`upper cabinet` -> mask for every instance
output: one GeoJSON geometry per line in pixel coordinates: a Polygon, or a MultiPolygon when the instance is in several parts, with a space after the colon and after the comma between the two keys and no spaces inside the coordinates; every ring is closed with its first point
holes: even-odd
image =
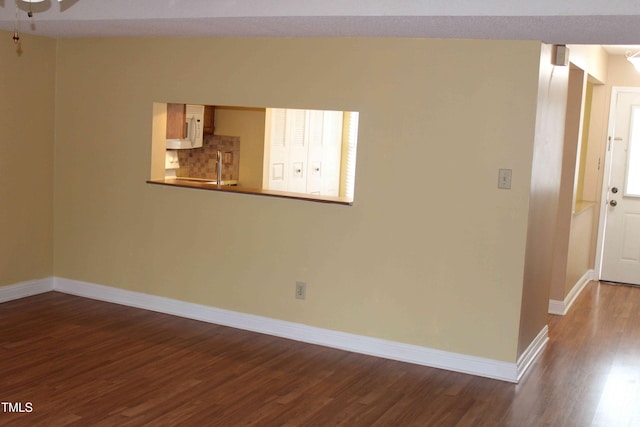
{"type": "Polygon", "coordinates": [[[215,128],[214,124],[215,120],[215,106],[206,105],[204,112],[204,118],[203,135],[213,135],[215,128]]]}
{"type": "Polygon", "coordinates": [[[186,104],[181,104],[167,103],[167,116],[166,139],[181,139],[185,138],[186,116],[186,104]]]}
{"type": "MultiPolygon", "coordinates": [[[[179,140],[187,137],[186,132],[186,105],[184,104],[167,103],[167,121],[166,138],[179,140]]],[[[208,105],[204,107],[203,130],[203,135],[213,135],[215,128],[214,124],[215,120],[215,107],[208,105]]]]}

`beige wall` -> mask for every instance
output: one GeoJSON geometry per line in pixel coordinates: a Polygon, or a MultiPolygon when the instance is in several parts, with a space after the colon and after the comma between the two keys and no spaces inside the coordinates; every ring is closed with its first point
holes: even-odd
{"type": "Polygon", "coordinates": [[[561,298],[555,299],[563,300],[569,293],[587,271],[594,268],[594,261],[592,249],[596,244],[596,232],[597,228],[594,228],[594,223],[597,227],[597,222],[595,220],[598,207],[596,204],[591,204],[583,210],[572,215],[571,227],[566,268],[566,277],[564,285],[564,293],[561,298]]]}
{"type": "Polygon", "coordinates": [[[574,207],[576,180],[577,159],[582,133],[582,128],[584,97],[584,93],[586,85],[586,73],[571,63],[569,70],[568,88],[564,126],[561,182],[560,186],[556,230],[554,235],[553,258],[553,268],[550,292],[550,299],[563,301],[566,295],[565,291],[567,280],[567,265],[570,254],[569,245],[574,207]]]}
{"type": "Polygon", "coordinates": [[[607,82],[608,76],[608,54],[602,46],[598,45],[568,45],[570,53],[569,58],[572,64],[587,72],[592,78],[601,83],[607,82]]]}
{"type": "Polygon", "coordinates": [[[332,329],[510,362],[516,359],[528,218],[540,51],[538,42],[383,39],[67,39],[59,41],[56,162],[55,275],[332,329]],[[360,111],[356,202],[353,207],[148,185],[153,100],[225,105],[264,105],[360,111]],[[513,189],[497,190],[498,168],[513,168],[513,189]],[[307,300],[294,300],[295,280],[308,282],[307,300]],[[221,57],[234,67],[216,67],[221,57]]]}
{"type": "Polygon", "coordinates": [[[539,87],[535,133],[535,139],[530,188],[531,194],[524,274],[524,284],[522,296],[522,309],[520,314],[519,337],[517,355],[521,356],[533,340],[547,324],[547,314],[552,270],[561,176],[565,118],[566,112],[569,67],[555,67],[551,64],[552,46],[543,44],[540,59],[539,87]]]}
{"type": "Polygon", "coordinates": [[[11,33],[0,31],[0,88],[0,172],[3,178],[0,187],[0,286],[51,276],[53,272],[53,244],[52,240],[53,224],[53,164],[55,68],[56,64],[56,44],[54,40],[22,35],[19,47],[11,43],[11,33]]]}
{"type": "Polygon", "coordinates": [[[589,171],[589,175],[598,176],[595,170],[586,171],[588,154],[593,151],[589,145],[589,135],[593,95],[593,84],[589,81],[587,75],[584,97],[584,109],[581,140],[580,144],[578,161],[576,166],[577,170],[576,178],[577,180],[575,194],[574,210],[579,210],[581,202],[592,202],[595,200],[592,187],[585,187],[585,176],[589,171]]]}
{"type": "Polygon", "coordinates": [[[624,55],[611,55],[609,59],[608,78],[606,82],[608,86],[623,86],[636,87],[640,86],[640,74],[626,58],[624,55]]]}
{"type": "Polygon", "coordinates": [[[610,86],[602,84],[593,86],[593,90],[591,104],[591,111],[589,124],[588,141],[587,145],[588,149],[586,160],[584,183],[582,196],[584,201],[590,201],[599,202],[601,197],[602,185],[602,178],[604,167],[604,151],[606,146],[608,119],[610,104],[610,86]]]}
{"type": "Polygon", "coordinates": [[[264,151],[265,121],[266,112],[264,108],[220,107],[216,107],[216,125],[215,135],[237,136],[240,137],[240,172],[239,181],[242,186],[254,188],[262,188],[263,158],[264,151]]]}

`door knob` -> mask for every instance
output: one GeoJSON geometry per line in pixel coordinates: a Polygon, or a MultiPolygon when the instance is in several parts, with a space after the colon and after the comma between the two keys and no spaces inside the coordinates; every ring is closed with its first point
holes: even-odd
{"type": "Polygon", "coordinates": [[[617,206],[617,202],[616,200],[612,200],[609,202],[610,206],[614,207],[617,206]]]}
{"type": "Polygon", "coordinates": [[[611,192],[615,194],[618,192],[618,188],[616,187],[612,187],[611,192]]]}

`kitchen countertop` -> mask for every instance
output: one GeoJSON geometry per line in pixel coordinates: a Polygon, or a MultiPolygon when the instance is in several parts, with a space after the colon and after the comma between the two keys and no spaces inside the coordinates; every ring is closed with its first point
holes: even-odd
{"type": "Polygon", "coordinates": [[[238,181],[223,181],[224,185],[220,185],[215,184],[215,180],[187,178],[188,179],[174,178],[166,178],[159,180],[148,180],[147,183],[151,184],[214,191],[220,191],[230,193],[248,194],[261,196],[285,198],[324,203],[345,205],[349,206],[353,205],[353,201],[344,197],[338,197],[326,196],[261,189],[237,186],[238,181]]]}
{"type": "MultiPolygon", "coordinates": [[[[185,177],[174,177],[176,178],[171,178],[171,179],[183,181],[192,181],[204,183],[213,185],[217,185],[216,179],[199,178],[185,177]]],[[[222,180],[222,185],[229,185],[233,186],[239,184],[238,180],[222,180]]],[[[164,178],[166,179],[164,180],[168,179],[170,178],[164,178]]]]}

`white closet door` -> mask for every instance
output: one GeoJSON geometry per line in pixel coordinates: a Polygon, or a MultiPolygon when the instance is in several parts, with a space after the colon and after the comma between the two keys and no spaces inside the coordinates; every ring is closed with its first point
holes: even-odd
{"type": "Polygon", "coordinates": [[[309,111],[308,148],[309,146],[307,160],[309,171],[307,181],[307,188],[306,193],[319,195],[322,194],[322,181],[324,176],[323,153],[323,134],[324,128],[323,124],[324,118],[324,111],[309,111]]]}
{"type": "Polygon", "coordinates": [[[307,131],[308,125],[308,113],[304,110],[286,109],[286,136],[288,155],[289,159],[288,170],[289,179],[287,191],[302,193],[306,193],[307,166],[308,146],[308,135],[307,131]]]}
{"type": "Polygon", "coordinates": [[[339,191],[342,144],[343,113],[335,111],[303,110],[292,109],[267,109],[267,139],[265,150],[269,152],[269,172],[268,189],[311,194],[338,196],[339,191]]]}
{"type": "Polygon", "coordinates": [[[268,189],[284,191],[287,191],[288,180],[286,173],[286,167],[288,163],[288,151],[285,143],[286,125],[286,109],[267,109],[266,120],[270,130],[267,141],[268,145],[269,159],[269,170],[268,189]]]}
{"type": "Polygon", "coordinates": [[[322,181],[321,194],[333,196],[338,196],[339,192],[342,143],[343,113],[338,111],[324,111],[323,130],[322,159],[322,181]]]}

